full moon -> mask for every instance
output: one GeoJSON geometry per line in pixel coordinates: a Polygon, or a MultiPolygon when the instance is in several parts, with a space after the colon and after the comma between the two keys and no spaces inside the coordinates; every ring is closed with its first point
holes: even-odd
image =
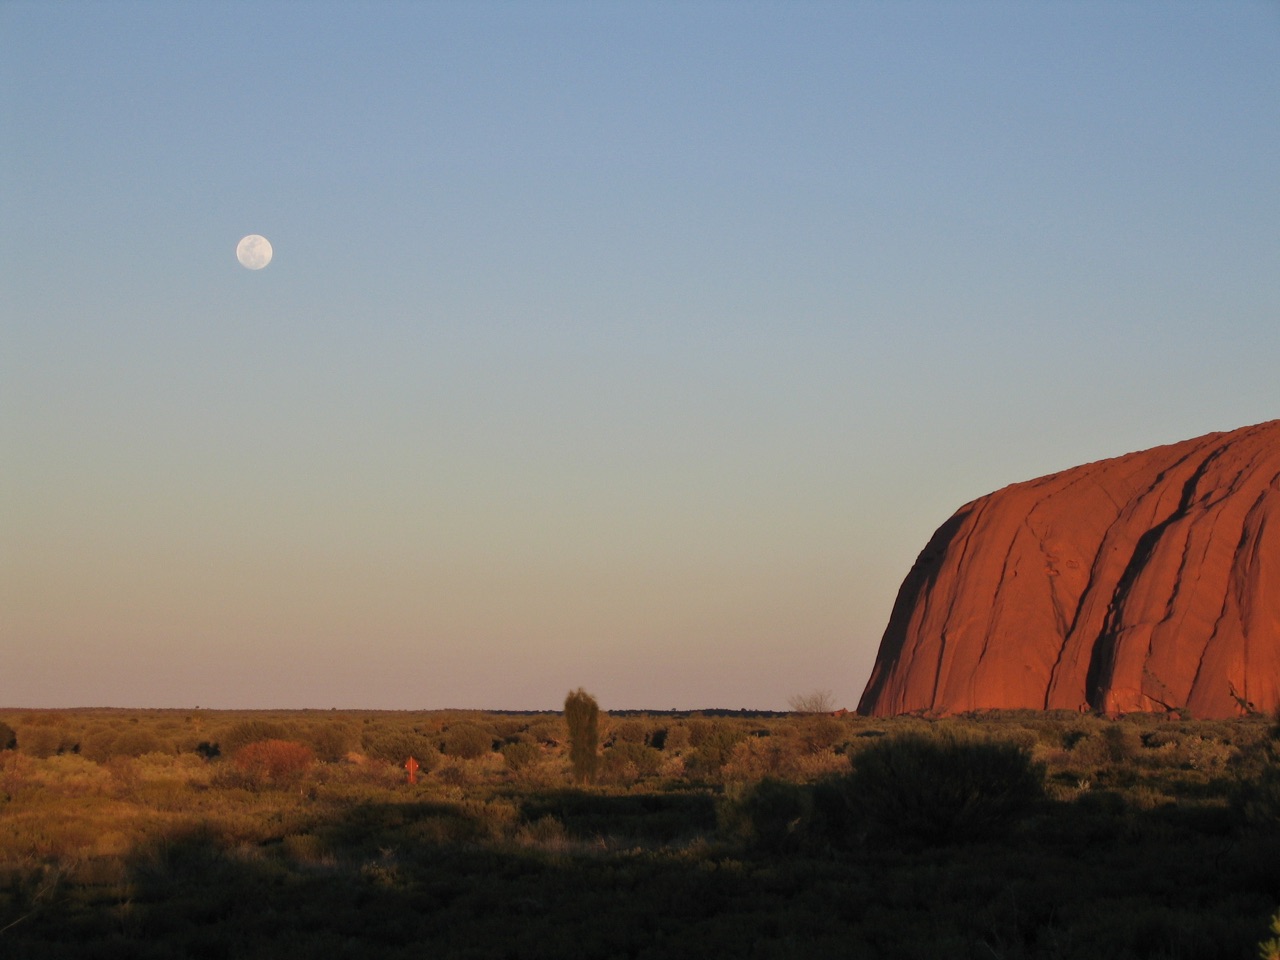
{"type": "Polygon", "coordinates": [[[239,242],[236,248],[236,256],[241,265],[250,270],[260,270],[269,264],[272,258],[273,252],[271,244],[265,237],[256,234],[243,237],[239,242]]]}

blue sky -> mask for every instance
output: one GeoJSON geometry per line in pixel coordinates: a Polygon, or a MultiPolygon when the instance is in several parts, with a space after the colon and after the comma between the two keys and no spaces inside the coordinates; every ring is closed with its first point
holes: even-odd
{"type": "Polygon", "coordinates": [[[610,708],[784,707],[789,696],[823,688],[851,707],[864,685],[898,585],[931,532],[962,503],[1002,486],[1088,461],[1280,416],[1280,5],[1269,2],[1181,3],[51,3],[5,0],[0,12],[0,701],[9,706],[410,707],[554,708],[579,684],[610,708]],[[237,265],[234,245],[248,232],[268,236],[276,257],[258,273],[237,265]]]}

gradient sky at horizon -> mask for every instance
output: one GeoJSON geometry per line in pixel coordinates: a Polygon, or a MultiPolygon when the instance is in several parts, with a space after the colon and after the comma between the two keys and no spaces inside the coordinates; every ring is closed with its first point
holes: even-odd
{"type": "Polygon", "coordinates": [[[897,587],[933,530],[964,502],[1005,485],[1092,460],[1280,417],[1280,3],[399,2],[53,3],[5,0],[0,22],[0,705],[557,709],[567,690],[584,685],[606,708],[785,708],[789,696],[823,688],[852,708],[865,684],[897,587]],[[259,273],[238,266],[234,246],[248,232],[268,236],[276,258],[259,273]]]}

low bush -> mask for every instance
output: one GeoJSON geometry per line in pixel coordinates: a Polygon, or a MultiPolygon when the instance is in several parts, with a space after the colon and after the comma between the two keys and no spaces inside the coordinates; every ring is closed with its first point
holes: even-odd
{"type": "Polygon", "coordinates": [[[646,743],[649,729],[646,723],[637,719],[621,719],[614,725],[611,739],[617,743],[646,743]]]}
{"type": "Polygon", "coordinates": [[[44,723],[21,727],[16,737],[18,748],[29,756],[42,759],[61,754],[78,752],[79,740],[63,727],[44,723]]]}
{"type": "Polygon", "coordinates": [[[507,766],[514,771],[522,771],[535,766],[542,757],[542,750],[537,744],[527,741],[518,741],[503,745],[501,752],[507,766]]]}
{"type": "Polygon", "coordinates": [[[244,747],[254,742],[270,740],[283,740],[291,738],[289,729],[282,723],[261,719],[251,719],[236,723],[222,733],[216,742],[223,756],[232,756],[244,747]]]}
{"type": "Polygon", "coordinates": [[[240,749],[233,757],[235,767],[251,786],[283,788],[296,785],[309,772],[315,761],[314,753],[308,745],[294,741],[272,739],[253,742],[240,749]]]}
{"type": "Polygon", "coordinates": [[[14,751],[0,753],[0,801],[9,801],[21,790],[32,782],[33,776],[34,761],[26,755],[14,751]]]}
{"type": "Polygon", "coordinates": [[[799,741],[789,736],[772,736],[768,737],[748,737],[736,743],[730,757],[720,770],[725,779],[738,780],[758,780],[768,777],[784,777],[797,775],[802,746],[799,741]]]}
{"type": "Polygon", "coordinates": [[[907,734],[883,739],[857,753],[851,773],[835,781],[849,808],[841,814],[839,802],[827,801],[825,815],[836,822],[854,820],[858,831],[871,842],[942,844],[987,838],[1005,830],[1012,822],[1029,811],[1044,795],[1044,769],[1032,761],[1028,750],[1011,743],[974,737],[943,728],[928,734],[907,734]]]}
{"type": "Polygon", "coordinates": [[[419,769],[426,773],[437,766],[440,760],[440,753],[434,739],[411,730],[373,728],[365,730],[361,739],[361,749],[367,757],[401,767],[411,755],[419,764],[419,769]]]}
{"type": "Polygon", "coordinates": [[[1244,768],[1248,772],[1237,782],[1234,799],[1236,806],[1250,826],[1267,830],[1280,829],[1280,719],[1270,731],[1268,738],[1255,748],[1253,762],[1244,768]]]}
{"type": "Polygon", "coordinates": [[[605,780],[615,782],[629,782],[640,778],[654,776],[659,772],[663,764],[663,755],[655,749],[638,742],[623,742],[618,743],[604,751],[600,759],[601,772],[605,780]]]}
{"type": "Polygon", "coordinates": [[[717,725],[706,719],[700,717],[690,719],[685,727],[687,745],[696,749],[713,733],[717,725]]]}
{"type": "Polygon", "coordinates": [[[551,718],[543,718],[532,721],[526,727],[525,734],[532,740],[545,746],[555,748],[560,746],[565,740],[567,736],[565,723],[562,715],[551,718]]]}
{"type": "Polygon", "coordinates": [[[445,731],[441,746],[441,752],[450,757],[462,759],[477,759],[493,751],[494,741],[492,733],[473,723],[462,723],[453,726],[445,731]]]}
{"type": "Polygon", "coordinates": [[[821,715],[807,718],[800,728],[800,737],[807,752],[814,753],[833,747],[843,739],[845,729],[843,724],[834,717],[821,715]]]}
{"type": "Polygon", "coordinates": [[[301,739],[312,748],[318,760],[325,762],[332,762],[344,759],[348,753],[354,749],[358,741],[357,733],[351,724],[335,720],[328,720],[310,725],[301,739]]]}
{"type": "Polygon", "coordinates": [[[171,745],[164,742],[151,730],[144,728],[127,728],[122,730],[109,727],[91,729],[86,735],[82,743],[81,754],[87,758],[101,763],[115,757],[135,758],[151,753],[171,752],[171,745]]]}
{"type": "Polygon", "coordinates": [[[672,725],[666,730],[661,749],[670,753],[679,754],[688,748],[691,743],[691,732],[689,727],[684,725],[672,725]]]}
{"type": "Polygon", "coordinates": [[[687,759],[686,765],[691,775],[712,776],[719,774],[732,757],[736,746],[746,738],[746,732],[727,725],[713,725],[699,735],[697,744],[687,759]]]}
{"type": "Polygon", "coordinates": [[[754,784],[727,790],[717,806],[717,821],[721,831],[759,850],[770,853],[790,852],[799,848],[806,839],[806,830],[812,807],[812,791],[803,785],[772,778],[766,778],[754,784]]]}

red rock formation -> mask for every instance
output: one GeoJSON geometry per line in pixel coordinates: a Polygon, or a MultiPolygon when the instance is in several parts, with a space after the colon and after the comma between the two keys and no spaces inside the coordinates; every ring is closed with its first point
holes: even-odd
{"type": "Polygon", "coordinates": [[[900,589],[858,712],[879,716],[918,711],[941,713],[1011,708],[1100,710],[1109,713],[1182,709],[1197,717],[1225,717],[1280,708],[1280,424],[1279,420],[1105,460],[1005,488],[961,507],[931,538],[900,589]]]}

